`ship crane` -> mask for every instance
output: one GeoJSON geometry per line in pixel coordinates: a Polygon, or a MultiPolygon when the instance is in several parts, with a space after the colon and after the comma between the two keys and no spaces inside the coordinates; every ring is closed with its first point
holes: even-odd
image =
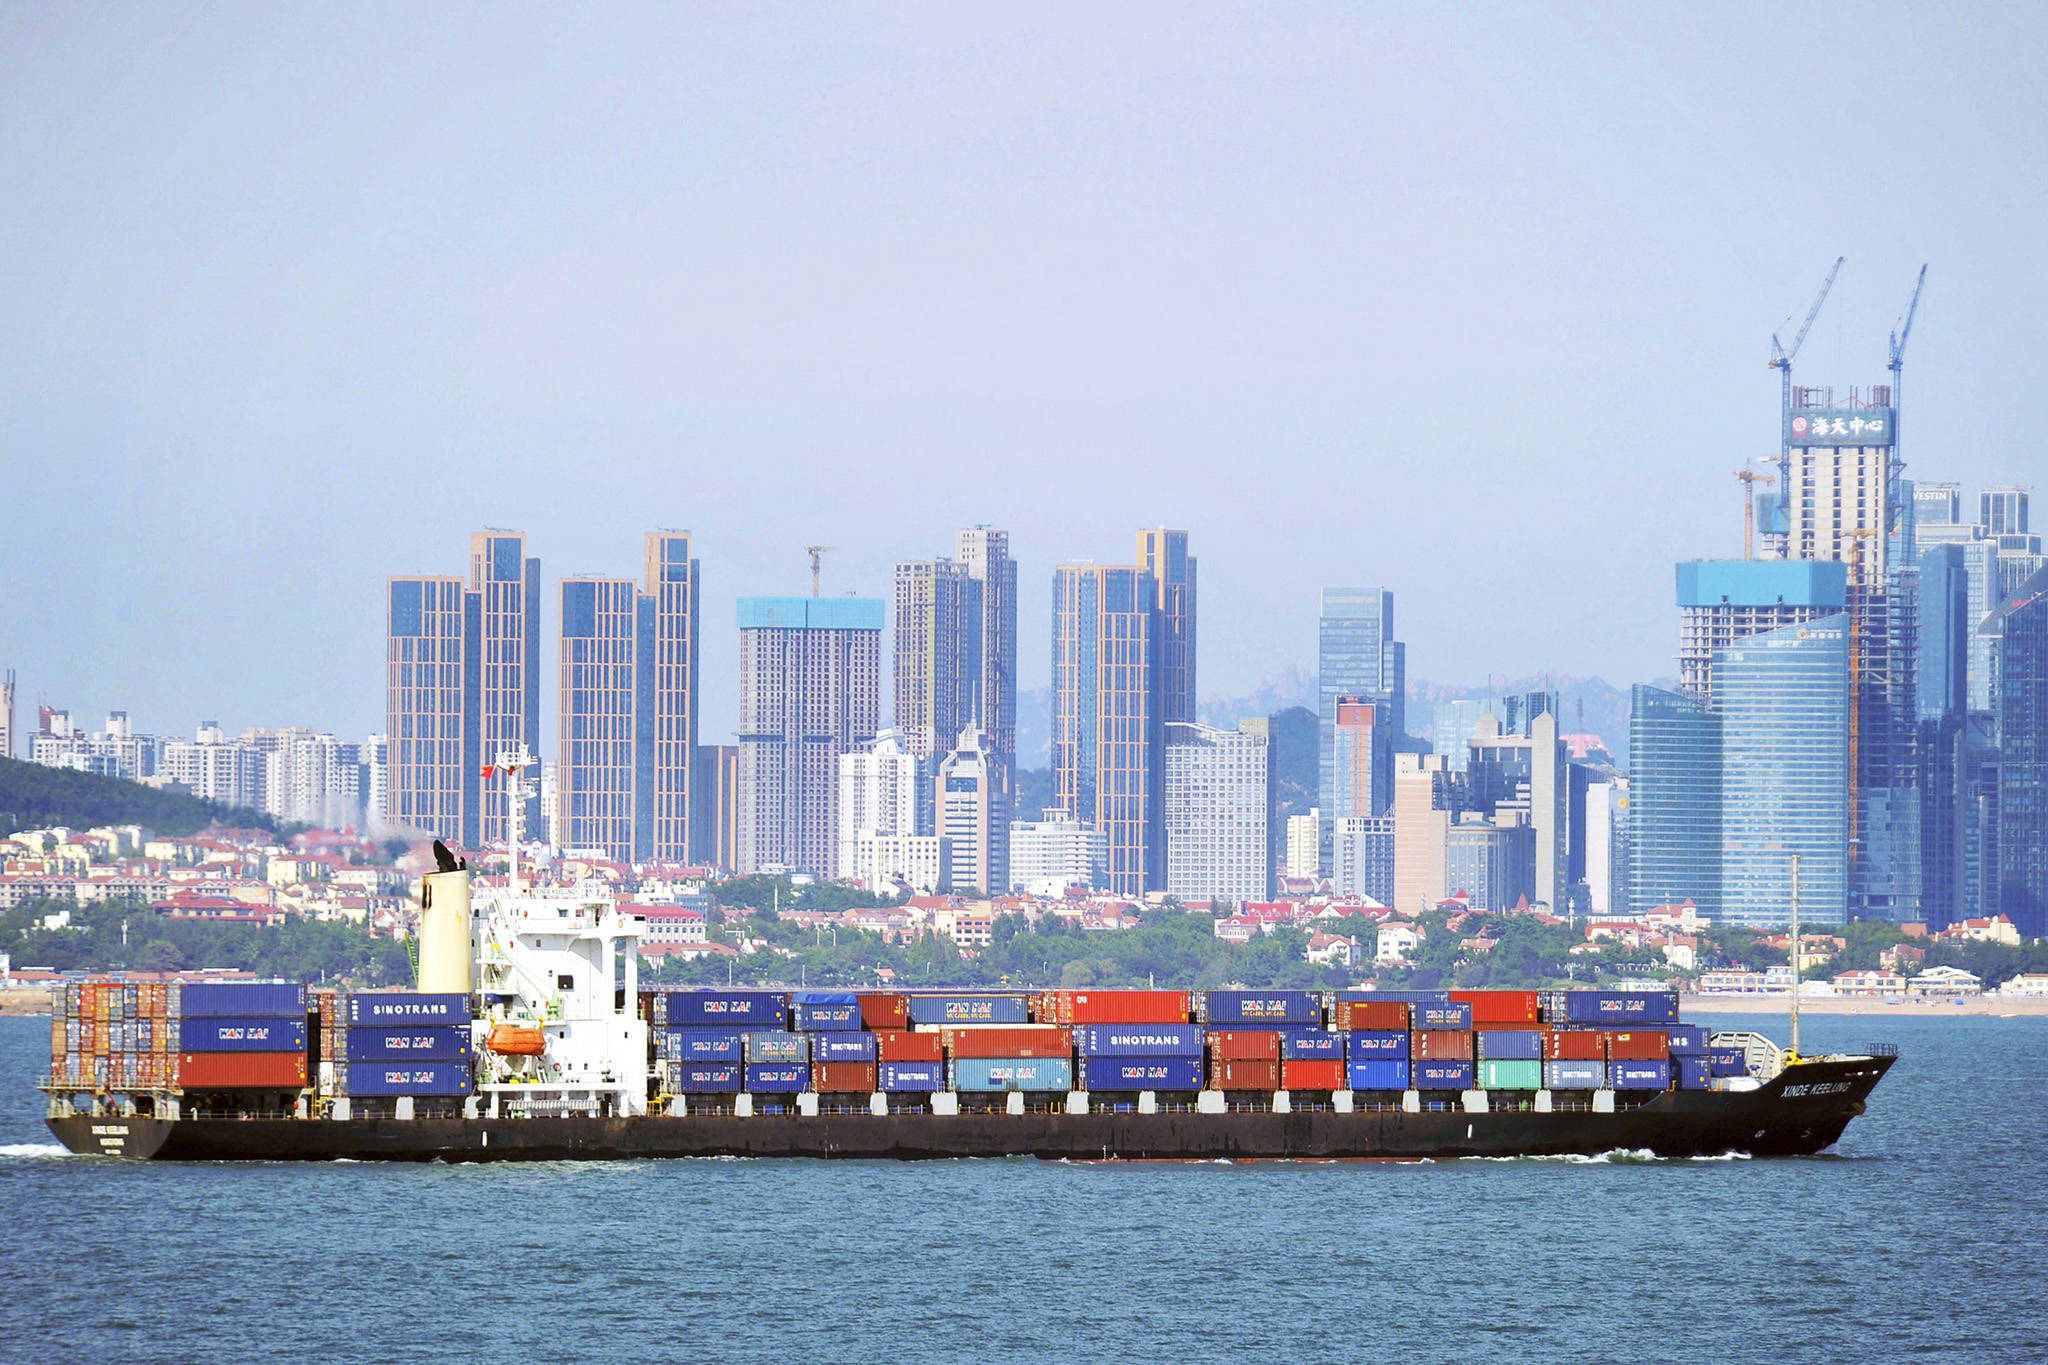
{"type": "Polygon", "coordinates": [[[1777,481],[1775,476],[1756,473],[1746,465],[1734,475],[1743,486],[1744,514],[1744,560],[1754,560],[1755,505],[1753,485],[1758,483],[1773,484],[1777,481]]]}
{"type": "Polygon", "coordinates": [[[821,594],[821,557],[824,553],[836,551],[839,547],[819,545],[806,546],[806,552],[810,558],[812,585],[812,598],[818,598],[821,594]]]}
{"type": "Polygon", "coordinates": [[[1779,505],[1781,513],[1786,510],[1790,487],[1792,387],[1792,366],[1846,259],[1838,256],[1788,349],[1782,345],[1777,334],[1772,335],[1772,357],[1767,366],[1779,371],[1781,376],[1781,445],[1777,461],[1779,465],[1779,505]]]}

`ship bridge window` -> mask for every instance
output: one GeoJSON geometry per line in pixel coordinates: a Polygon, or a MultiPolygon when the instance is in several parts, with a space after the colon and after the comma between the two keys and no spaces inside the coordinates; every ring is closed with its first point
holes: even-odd
{"type": "Polygon", "coordinates": [[[571,991],[575,989],[574,977],[570,974],[558,974],[557,981],[557,989],[564,991],[571,991]]]}

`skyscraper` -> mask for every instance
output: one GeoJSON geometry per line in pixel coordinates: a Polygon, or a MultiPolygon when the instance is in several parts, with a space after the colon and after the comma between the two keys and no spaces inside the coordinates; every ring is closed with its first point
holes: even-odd
{"type": "Polygon", "coordinates": [[[1228,732],[1196,723],[1172,723],[1165,727],[1166,890],[1180,900],[1217,900],[1239,903],[1263,900],[1271,893],[1270,814],[1273,802],[1269,742],[1262,723],[1245,722],[1246,728],[1228,732]]]}
{"type": "MultiPolygon", "coordinates": [[[[483,765],[496,764],[501,756],[522,748],[539,756],[540,565],[538,559],[526,558],[523,533],[487,529],[471,536],[469,594],[477,599],[476,665],[472,671],[477,691],[476,722],[480,728],[478,755],[483,765]]],[[[509,836],[504,784],[479,780],[480,840],[486,844],[503,843],[509,836]]],[[[537,797],[528,801],[523,826],[529,837],[540,833],[537,797]]]]}
{"type": "Polygon", "coordinates": [[[1816,926],[1844,924],[1849,914],[1849,618],[1839,615],[1758,635],[1716,653],[1714,706],[1720,723],[1720,914],[1733,923],[1777,929],[1789,922],[1791,853],[1800,853],[1799,888],[1802,922],[1816,926]]]}
{"type": "MultiPolygon", "coordinates": [[[[1530,870],[1526,886],[1533,898],[1555,912],[1565,911],[1569,892],[1570,806],[1567,750],[1559,738],[1553,696],[1537,693],[1543,710],[1530,709],[1524,734],[1507,733],[1490,715],[1483,717],[1472,740],[1465,778],[1465,803],[1479,812],[1490,812],[1496,826],[1527,825],[1529,833],[1516,836],[1515,850],[1528,849],[1530,870]]],[[[1521,880],[1509,883],[1522,890],[1521,880]]]]}
{"type": "Polygon", "coordinates": [[[2030,488],[2009,485],[1988,487],[1980,493],[1979,523],[1990,537],[2029,534],[2029,508],[2030,488]]]}
{"type": "Polygon", "coordinates": [[[473,677],[482,667],[470,642],[480,634],[477,602],[457,576],[392,577],[387,584],[387,732],[390,744],[388,819],[393,826],[416,830],[467,848],[477,848],[480,733],[476,720],[477,697],[473,677]]]}
{"type": "MultiPolygon", "coordinates": [[[[1007,799],[1015,744],[1016,591],[1015,564],[1009,557],[1007,532],[978,526],[957,532],[955,558],[898,563],[895,576],[894,674],[894,723],[928,778],[961,731],[975,726],[982,732],[982,751],[1007,799]]],[[[920,826],[929,828],[935,807],[920,797],[920,826]]]]}
{"type": "Polygon", "coordinates": [[[1008,888],[1008,859],[1009,801],[1001,786],[992,748],[978,727],[965,729],[937,768],[935,806],[942,865],[941,884],[956,893],[998,894],[1008,888]]]}
{"type": "Polygon", "coordinates": [[[684,862],[692,858],[690,820],[696,725],[696,633],[698,562],[691,557],[687,532],[657,532],[645,537],[643,585],[626,579],[574,578],[562,582],[557,767],[557,812],[565,847],[600,850],[620,861],[684,862]]]}
{"type": "Polygon", "coordinates": [[[858,855],[862,835],[918,835],[920,770],[917,758],[904,743],[901,732],[889,728],[880,732],[869,746],[840,754],[838,761],[839,789],[836,829],[835,877],[846,881],[866,880],[865,873],[902,874],[910,869],[891,867],[862,869],[858,855]]]}
{"type": "Polygon", "coordinates": [[[1188,532],[1161,528],[1137,532],[1137,570],[1150,575],[1156,589],[1159,621],[1158,680],[1161,724],[1192,722],[1197,720],[1196,625],[1197,560],[1188,553],[1188,532]]]}
{"type": "Polygon", "coordinates": [[[14,670],[8,669],[0,683],[0,758],[13,759],[16,755],[15,724],[15,706],[16,676],[14,670]]]}
{"type": "Polygon", "coordinates": [[[1341,697],[1337,701],[1332,770],[1332,819],[1382,815],[1392,805],[1393,744],[1383,718],[1387,708],[1381,703],[1361,697],[1341,697]]]}
{"type": "Polygon", "coordinates": [[[1159,590],[1150,572],[1136,568],[1062,564],[1054,571],[1053,598],[1051,762],[1058,806],[1103,832],[1107,841],[1107,890],[1130,897],[1158,887],[1163,881],[1161,700],[1159,689],[1159,590]]]}
{"type": "Polygon", "coordinates": [[[1681,619],[1678,661],[1681,685],[1687,692],[1710,702],[1713,693],[1712,662],[1715,651],[1755,635],[1840,613],[1847,602],[1847,564],[1827,561],[1715,560],[1682,562],[1677,565],[1677,598],[1681,619]]]}
{"type": "Polygon", "coordinates": [[[754,597],[739,599],[740,670],[738,870],[747,874],[775,867],[829,877],[835,869],[839,755],[872,742],[878,728],[880,643],[885,611],[881,599],[754,597]]]}
{"type": "Polygon", "coordinates": [[[1629,805],[1631,856],[1627,909],[1638,920],[1654,908],[1692,900],[1702,915],[1716,917],[1720,909],[1720,749],[1718,720],[1698,697],[1637,684],[1631,691],[1629,805]]]}
{"type": "MultiPolygon", "coordinates": [[[[1384,589],[1327,588],[1322,591],[1318,633],[1319,709],[1319,806],[1322,817],[1323,865],[1328,866],[1330,823],[1336,816],[1336,724],[1339,698],[1352,698],[1379,703],[1382,708],[1379,717],[1391,739],[1405,734],[1405,648],[1394,640],[1393,593],[1384,589]]],[[[1347,814],[1377,814],[1381,811],[1354,811],[1347,814]]]]}
{"type": "Polygon", "coordinates": [[[1010,558],[1007,532],[984,526],[960,530],[956,537],[956,559],[965,566],[969,579],[980,585],[979,663],[970,674],[975,698],[971,713],[985,740],[985,745],[1007,797],[1015,762],[1017,615],[1016,562],[1010,558]]]}
{"type": "Polygon", "coordinates": [[[1997,839],[1998,911],[2010,917],[2024,937],[2048,937],[2048,569],[2042,570],[1998,610],[1998,629],[2001,642],[1997,839]]]}
{"type": "Polygon", "coordinates": [[[1448,837],[1458,806],[1457,778],[1440,754],[1396,754],[1393,810],[1395,847],[1392,908],[1400,915],[1413,915],[1433,908],[1448,895],[1446,854],[1448,837]]]}

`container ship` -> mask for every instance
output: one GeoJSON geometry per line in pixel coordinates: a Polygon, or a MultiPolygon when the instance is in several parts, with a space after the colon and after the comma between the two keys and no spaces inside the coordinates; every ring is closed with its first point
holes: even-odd
{"type": "Polygon", "coordinates": [[[635,946],[644,926],[593,883],[572,890],[527,887],[516,863],[502,885],[484,886],[437,846],[442,870],[423,879],[417,990],[343,992],[280,982],[70,983],[54,1006],[47,1123],[71,1152],[172,1160],[567,1160],[726,1156],[902,1159],[1017,1156],[1079,1160],[1410,1159],[1598,1154],[1624,1148],[1668,1156],[1812,1154],[1834,1144],[1896,1058],[1883,1046],[1858,1055],[1801,1056],[1756,1033],[1715,1033],[1680,1022],[1676,994],[1659,991],[1093,991],[870,992],[640,989],[635,946]]]}

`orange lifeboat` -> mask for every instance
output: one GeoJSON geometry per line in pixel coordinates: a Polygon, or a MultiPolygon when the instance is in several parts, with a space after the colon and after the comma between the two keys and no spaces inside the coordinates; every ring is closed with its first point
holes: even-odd
{"type": "Polygon", "coordinates": [[[545,1036],[543,1030],[537,1026],[502,1023],[494,1026],[487,1040],[487,1047],[494,1052],[507,1055],[536,1056],[544,1054],[545,1048],[545,1036]]]}

